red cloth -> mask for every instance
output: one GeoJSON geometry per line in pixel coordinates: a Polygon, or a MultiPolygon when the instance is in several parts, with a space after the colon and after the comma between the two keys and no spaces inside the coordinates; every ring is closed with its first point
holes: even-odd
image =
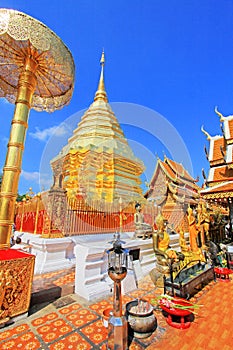
{"type": "Polygon", "coordinates": [[[25,253],[21,251],[13,249],[7,249],[5,250],[0,250],[0,261],[7,260],[17,259],[30,257],[33,255],[26,253],[25,253]]]}

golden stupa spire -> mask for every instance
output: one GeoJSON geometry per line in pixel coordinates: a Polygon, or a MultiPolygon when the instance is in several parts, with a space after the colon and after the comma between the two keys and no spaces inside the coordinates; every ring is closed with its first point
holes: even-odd
{"type": "Polygon", "coordinates": [[[107,95],[105,90],[104,79],[104,71],[105,57],[104,50],[102,53],[100,62],[101,66],[101,72],[99,81],[98,88],[95,95],[94,101],[101,100],[108,102],[107,95]]]}

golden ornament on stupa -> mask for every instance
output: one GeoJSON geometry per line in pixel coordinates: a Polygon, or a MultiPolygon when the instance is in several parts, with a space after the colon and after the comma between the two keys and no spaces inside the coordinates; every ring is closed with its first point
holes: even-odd
{"type": "Polygon", "coordinates": [[[0,97],[4,97],[10,102],[15,104],[15,110],[12,123],[5,164],[3,171],[3,176],[0,197],[0,248],[5,249],[9,247],[10,238],[14,216],[14,210],[18,187],[18,183],[21,170],[22,158],[30,108],[40,111],[52,112],[68,104],[72,96],[74,85],[74,63],[71,53],[58,36],[41,22],[23,13],[9,9],[0,9],[0,97]]]}

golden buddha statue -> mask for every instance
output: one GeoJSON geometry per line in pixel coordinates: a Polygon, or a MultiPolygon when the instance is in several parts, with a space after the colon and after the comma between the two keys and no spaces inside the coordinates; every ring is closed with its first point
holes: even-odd
{"type": "Polygon", "coordinates": [[[138,203],[135,205],[136,213],[134,214],[135,232],[135,238],[144,238],[142,239],[150,238],[153,230],[151,225],[147,223],[144,222],[144,216],[142,212],[141,211],[141,205],[142,204],[138,203]]]}
{"type": "Polygon", "coordinates": [[[187,245],[184,235],[184,231],[182,227],[180,226],[177,231],[178,231],[179,235],[179,243],[181,250],[181,251],[185,256],[188,252],[188,255],[191,249],[190,246],[187,245]]]}
{"type": "Polygon", "coordinates": [[[153,239],[153,247],[157,260],[157,268],[164,274],[168,273],[169,271],[169,260],[173,259],[173,261],[177,261],[177,256],[176,252],[169,247],[170,239],[170,237],[166,230],[165,219],[161,213],[160,212],[156,218],[157,231],[153,233],[152,237],[153,239]]]}

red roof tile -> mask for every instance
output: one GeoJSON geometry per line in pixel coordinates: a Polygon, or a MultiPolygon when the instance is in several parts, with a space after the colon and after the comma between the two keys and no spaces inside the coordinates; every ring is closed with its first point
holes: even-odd
{"type": "Polygon", "coordinates": [[[189,174],[183,166],[183,165],[176,162],[170,159],[166,159],[166,161],[175,173],[176,173],[181,177],[189,181],[193,182],[195,181],[189,174]]]}
{"type": "Polygon", "coordinates": [[[232,119],[228,121],[228,124],[230,136],[231,140],[233,137],[233,119],[232,119]]]}
{"type": "Polygon", "coordinates": [[[212,161],[216,161],[220,160],[223,161],[223,156],[221,152],[221,146],[223,149],[224,145],[224,138],[222,137],[214,140],[213,139],[214,144],[213,149],[213,155],[211,159],[209,160],[212,161]]]}
{"type": "Polygon", "coordinates": [[[222,167],[217,167],[214,169],[212,170],[214,171],[213,178],[211,182],[217,182],[228,181],[233,180],[233,169],[228,169],[228,167],[226,166],[220,166],[222,167]]]}

